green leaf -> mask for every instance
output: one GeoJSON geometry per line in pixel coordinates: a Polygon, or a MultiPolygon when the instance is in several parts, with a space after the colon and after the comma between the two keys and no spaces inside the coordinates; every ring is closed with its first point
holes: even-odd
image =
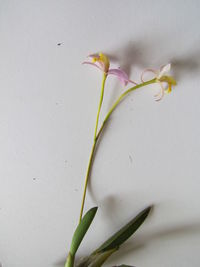
{"type": "Polygon", "coordinates": [[[118,248],[122,244],[138,229],[145,220],[149,213],[151,209],[151,205],[150,207],[148,207],[141,212],[127,224],[112,236],[105,242],[95,251],[92,253],[94,254],[118,248]]]}
{"type": "Polygon", "coordinates": [[[102,253],[99,253],[95,255],[95,259],[91,262],[89,266],[92,267],[98,267],[102,266],[105,261],[117,250],[115,247],[114,249],[108,250],[102,253]]]}
{"type": "Polygon", "coordinates": [[[89,227],[92,222],[97,211],[97,207],[93,207],[95,208],[91,208],[84,216],[78,225],[74,233],[71,244],[70,251],[70,252],[73,257],[76,253],[89,227]]]}

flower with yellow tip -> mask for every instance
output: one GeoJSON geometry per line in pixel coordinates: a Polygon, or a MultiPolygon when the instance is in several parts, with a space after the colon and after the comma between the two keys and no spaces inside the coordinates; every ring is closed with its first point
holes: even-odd
{"type": "Polygon", "coordinates": [[[105,74],[108,72],[110,66],[110,62],[108,57],[104,54],[102,53],[97,54],[99,55],[92,55],[88,56],[92,59],[92,63],[96,66],[100,68],[105,74]]]}
{"type": "Polygon", "coordinates": [[[172,76],[167,75],[171,68],[171,64],[170,63],[161,67],[160,70],[148,69],[147,69],[142,73],[141,78],[142,82],[144,82],[143,77],[145,72],[153,72],[158,83],[160,84],[161,90],[158,94],[155,95],[156,101],[158,101],[162,99],[165,93],[167,94],[171,92],[172,90],[172,85],[176,86],[175,85],[177,84],[175,80],[172,76]],[[167,88],[164,87],[163,83],[167,83],[167,88]]]}
{"type": "Polygon", "coordinates": [[[89,64],[94,66],[101,70],[105,75],[114,75],[119,79],[121,83],[125,86],[129,83],[137,84],[135,82],[129,79],[127,74],[126,73],[126,72],[119,68],[115,69],[110,69],[110,63],[109,59],[105,54],[101,53],[97,54],[93,54],[88,56],[91,60],[92,61],[84,61],[83,64],[89,64]]]}

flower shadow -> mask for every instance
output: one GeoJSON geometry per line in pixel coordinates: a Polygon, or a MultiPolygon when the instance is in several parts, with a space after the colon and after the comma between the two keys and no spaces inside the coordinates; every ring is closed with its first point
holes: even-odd
{"type": "Polygon", "coordinates": [[[117,62],[124,71],[130,76],[133,68],[143,68],[141,69],[148,67],[149,57],[153,52],[152,49],[154,46],[153,44],[149,45],[142,41],[138,41],[136,42],[130,41],[122,47],[111,53],[108,53],[108,56],[113,63],[117,62]]]}
{"type": "Polygon", "coordinates": [[[171,59],[171,61],[173,68],[174,76],[176,77],[177,81],[181,80],[186,76],[190,75],[191,76],[195,76],[195,75],[200,73],[200,51],[196,51],[198,52],[188,55],[187,55],[184,57],[176,58],[176,57],[171,59]]]}

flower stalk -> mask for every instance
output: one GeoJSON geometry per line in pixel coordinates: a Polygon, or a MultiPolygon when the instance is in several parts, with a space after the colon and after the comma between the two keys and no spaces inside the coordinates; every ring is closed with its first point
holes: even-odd
{"type": "Polygon", "coordinates": [[[98,127],[99,119],[100,112],[103,100],[104,91],[105,87],[106,76],[105,73],[103,77],[102,86],[100,100],[97,114],[96,123],[95,127],[94,140],[90,155],[89,160],[88,166],[86,174],[84,188],[81,206],[79,221],[80,222],[82,218],[85,201],[86,196],[86,192],[90,174],[93,160],[94,158],[94,154],[97,142],[103,130],[106,123],[110,117],[113,112],[122,100],[131,92],[142,87],[152,84],[157,82],[157,79],[155,78],[151,80],[138,84],[125,91],[116,101],[110,109],[107,114],[98,132],[97,131],[98,127]]]}
{"type": "MultiPolygon", "coordinates": [[[[172,85],[176,85],[174,78],[166,74],[170,69],[171,65],[169,64],[165,65],[158,70],[146,69],[141,76],[141,83],[138,84],[131,80],[129,78],[125,71],[119,68],[111,70],[109,58],[103,53],[91,55],[89,57],[92,61],[86,61],[82,63],[94,66],[99,69],[103,74],[100,97],[98,107],[95,124],[93,142],[88,163],[85,179],[78,226],[75,231],[73,236],[69,253],[66,262],[65,267],[73,267],[74,265],[76,253],[97,211],[97,206],[91,209],[83,216],[84,209],[88,184],[95,155],[95,150],[99,139],[110,117],[114,111],[126,96],[134,90],[156,83],[160,85],[161,91],[155,96],[157,101],[161,99],[165,93],[170,93],[171,91],[172,85]],[[124,87],[129,83],[135,84],[119,96],[119,97],[110,108],[100,127],[99,126],[99,121],[104,95],[105,85],[108,75],[115,75],[124,87]],[[154,74],[154,78],[145,82],[143,79],[144,73],[148,71],[153,72],[154,74]],[[168,85],[167,89],[163,84],[168,85]]],[[[86,266],[101,267],[104,261],[114,252],[118,250],[119,246],[123,243],[137,230],[147,217],[151,207],[148,207],[139,214],[131,221],[112,236],[97,250],[93,252],[90,256],[86,258],[81,267],[86,266]]]]}
{"type": "Polygon", "coordinates": [[[97,139],[96,137],[98,128],[99,118],[101,108],[103,100],[105,85],[105,83],[107,76],[104,72],[102,82],[101,92],[99,104],[97,114],[95,127],[94,136],[93,144],[90,155],[88,165],[86,174],[84,187],[82,200],[80,213],[79,222],[79,224],[82,218],[85,201],[86,196],[86,192],[89,178],[92,164],[94,153],[97,141],[97,139]]]}

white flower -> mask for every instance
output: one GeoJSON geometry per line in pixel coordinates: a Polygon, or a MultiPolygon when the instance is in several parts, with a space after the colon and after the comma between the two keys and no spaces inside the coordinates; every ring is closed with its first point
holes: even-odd
{"type": "Polygon", "coordinates": [[[169,63],[160,68],[159,70],[149,69],[144,70],[141,76],[142,83],[143,81],[144,83],[143,77],[146,72],[153,72],[155,75],[155,77],[161,88],[160,92],[159,93],[155,95],[155,100],[158,101],[162,99],[165,93],[170,93],[172,89],[172,85],[176,86],[175,85],[177,84],[175,80],[172,76],[167,75],[171,68],[171,64],[169,63]],[[167,83],[167,87],[166,89],[163,83],[167,83]]]}

